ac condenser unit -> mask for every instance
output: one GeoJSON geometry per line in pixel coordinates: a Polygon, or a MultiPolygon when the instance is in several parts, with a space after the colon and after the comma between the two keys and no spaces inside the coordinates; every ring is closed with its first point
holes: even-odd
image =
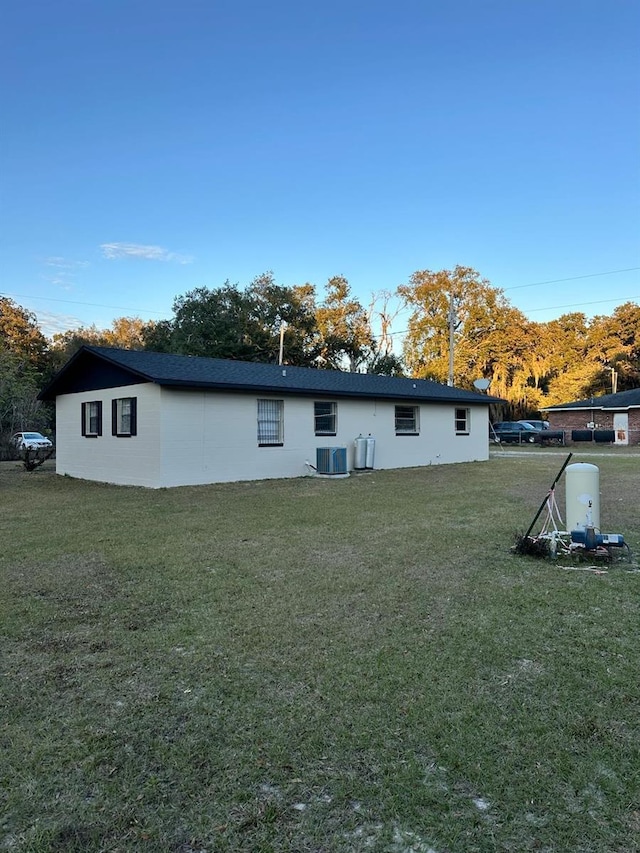
{"type": "Polygon", "coordinates": [[[316,457],[316,465],[317,473],[328,475],[347,474],[347,449],[343,447],[327,447],[325,448],[317,448],[316,457]]]}

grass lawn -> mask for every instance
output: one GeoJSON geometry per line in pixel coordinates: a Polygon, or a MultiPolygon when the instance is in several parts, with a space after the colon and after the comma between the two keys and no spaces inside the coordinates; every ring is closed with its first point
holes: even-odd
{"type": "MultiPolygon", "coordinates": [[[[0,622],[2,662],[0,741],[0,851],[134,851],[185,853],[229,851],[368,851],[622,853],[640,851],[640,573],[634,565],[614,564],[597,573],[510,554],[515,535],[526,529],[567,453],[532,450],[496,455],[487,463],[368,473],[341,480],[301,479],[152,491],[88,483],[56,476],[48,465],[29,474],[15,463],[0,464],[0,622]]],[[[640,453],[581,454],[572,461],[592,461],[600,467],[602,529],[624,535],[636,555],[640,552],[640,453]]],[[[557,498],[564,516],[563,482],[557,498]]]]}

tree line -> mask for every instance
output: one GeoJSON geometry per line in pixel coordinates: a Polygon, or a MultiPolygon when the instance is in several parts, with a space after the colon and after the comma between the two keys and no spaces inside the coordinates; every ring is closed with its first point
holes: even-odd
{"type": "Polygon", "coordinates": [[[82,327],[46,338],[33,314],[6,297],[0,297],[0,434],[51,425],[52,412],[37,403],[37,393],[83,344],[142,349],[171,353],[276,363],[281,359],[290,365],[415,377],[447,382],[450,368],[450,339],[453,334],[453,379],[456,386],[472,390],[475,379],[490,379],[489,393],[507,401],[502,417],[531,417],[545,406],[640,386],[640,306],[631,301],[617,307],[610,316],[587,318],[581,311],[564,314],[555,320],[542,323],[531,321],[497,289],[472,268],[457,266],[453,270],[417,271],[395,291],[374,293],[366,306],[354,296],[346,278],[338,275],[327,280],[321,300],[313,284],[287,286],[277,283],[272,273],[264,273],[243,288],[228,281],[216,288],[199,287],[175,298],[170,319],[145,322],[136,317],[119,317],[110,328],[82,327]],[[406,312],[401,347],[394,346],[394,325],[406,312]]]}

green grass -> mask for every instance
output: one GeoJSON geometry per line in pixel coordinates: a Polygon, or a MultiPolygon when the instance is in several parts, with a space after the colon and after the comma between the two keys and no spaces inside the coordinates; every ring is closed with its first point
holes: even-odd
{"type": "MultiPolygon", "coordinates": [[[[495,457],[488,463],[369,473],[339,481],[303,479],[152,491],[93,484],[56,476],[48,466],[29,474],[12,462],[0,465],[0,630],[2,635],[0,851],[157,851],[373,851],[623,853],[640,850],[640,572],[628,565],[605,566],[605,574],[571,570],[509,553],[516,533],[526,529],[567,453],[534,450],[495,457]]],[[[599,464],[603,530],[624,533],[635,552],[640,551],[639,492],[640,455],[633,452],[575,459],[599,464]]]]}

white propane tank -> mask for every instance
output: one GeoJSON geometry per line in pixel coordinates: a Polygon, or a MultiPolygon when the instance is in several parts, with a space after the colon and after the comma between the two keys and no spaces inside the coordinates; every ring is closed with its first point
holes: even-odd
{"type": "Polygon", "coordinates": [[[366,440],[366,469],[374,469],[375,445],[375,439],[369,434],[366,440]]]}
{"type": "Polygon", "coordinates": [[[367,445],[367,439],[360,434],[354,441],[355,448],[354,459],[354,469],[359,470],[363,470],[367,467],[366,463],[367,445]]]}
{"type": "Polygon", "coordinates": [[[566,501],[566,522],[568,531],[577,530],[584,530],[588,525],[600,530],[600,507],[599,470],[597,466],[589,463],[576,463],[567,466],[565,473],[566,501]]]}

